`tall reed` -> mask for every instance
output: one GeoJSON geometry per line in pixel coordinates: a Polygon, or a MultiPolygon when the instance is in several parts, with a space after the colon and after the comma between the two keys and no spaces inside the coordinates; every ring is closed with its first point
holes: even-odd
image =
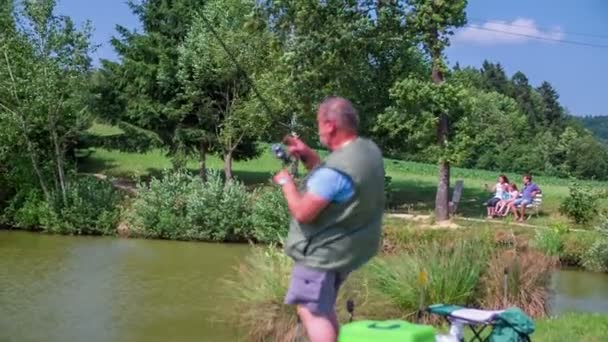
{"type": "Polygon", "coordinates": [[[393,305],[399,308],[403,318],[410,318],[417,313],[422,301],[423,306],[437,303],[466,305],[471,304],[475,301],[475,292],[483,272],[487,266],[487,262],[491,246],[482,239],[460,239],[448,244],[441,244],[433,241],[419,246],[416,250],[408,252],[377,259],[371,264],[368,270],[374,289],[390,299],[393,305]],[[426,282],[419,278],[422,273],[427,275],[426,282]]]}

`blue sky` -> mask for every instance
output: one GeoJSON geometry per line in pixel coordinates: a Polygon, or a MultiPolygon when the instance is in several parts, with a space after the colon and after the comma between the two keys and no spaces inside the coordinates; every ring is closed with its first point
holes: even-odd
{"type": "MultiPolygon", "coordinates": [[[[568,1],[530,0],[469,0],[467,11],[470,25],[458,31],[446,52],[450,65],[458,62],[463,66],[469,65],[479,67],[484,59],[501,63],[509,76],[519,70],[527,75],[532,85],[537,86],[545,79],[557,89],[562,103],[574,115],[608,115],[608,25],[608,1],[602,0],[568,1]],[[547,40],[566,40],[607,46],[602,48],[567,44],[547,40]],[[520,36],[521,34],[547,38],[543,41],[520,36]],[[606,36],[602,38],[577,35],[572,33],[579,33],[606,36]],[[506,34],[498,31],[506,31],[512,34],[506,34]]],[[[119,24],[133,29],[139,27],[139,23],[129,10],[125,0],[58,0],[58,12],[70,16],[80,23],[90,19],[95,29],[93,40],[98,44],[102,44],[94,57],[113,59],[117,56],[108,42],[115,33],[115,25],[119,24]]]]}

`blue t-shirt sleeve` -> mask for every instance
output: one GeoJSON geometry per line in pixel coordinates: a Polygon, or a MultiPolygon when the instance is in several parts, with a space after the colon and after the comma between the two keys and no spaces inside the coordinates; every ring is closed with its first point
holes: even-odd
{"type": "Polygon", "coordinates": [[[333,169],[321,167],[313,172],[313,173],[309,178],[307,182],[307,190],[310,192],[331,202],[336,202],[341,203],[348,200],[354,193],[354,188],[351,179],[345,175],[333,169]]]}

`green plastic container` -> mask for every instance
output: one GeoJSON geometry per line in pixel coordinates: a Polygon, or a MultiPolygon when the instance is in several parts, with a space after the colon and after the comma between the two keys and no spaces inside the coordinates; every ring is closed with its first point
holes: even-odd
{"type": "Polygon", "coordinates": [[[379,321],[364,320],[360,321],[356,321],[346,324],[341,327],[338,342],[435,342],[436,330],[431,326],[414,324],[401,320],[393,320],[379,321]]]}

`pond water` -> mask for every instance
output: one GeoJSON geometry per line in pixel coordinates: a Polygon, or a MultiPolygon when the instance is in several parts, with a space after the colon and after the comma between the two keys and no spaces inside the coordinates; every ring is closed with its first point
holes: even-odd
{"type": "MultiPolygon", "coordinates": [[[[213,244],[112,238],[51,236],[33,233],[0,231],[0,341],[87,341],[234,341],[238,339],[234,323],[219,320],[229,310],[239,310],[226,304],[229,294],[224,289],[222,280],[233,275],[232,270],[248,252],[249,247],[245,245],[213,244]]],[[[554,312],[577,311],[608,312],[608,276],[564,269],[554,276],[554,287],[557,293],[554,302],[554,312]]]]}

